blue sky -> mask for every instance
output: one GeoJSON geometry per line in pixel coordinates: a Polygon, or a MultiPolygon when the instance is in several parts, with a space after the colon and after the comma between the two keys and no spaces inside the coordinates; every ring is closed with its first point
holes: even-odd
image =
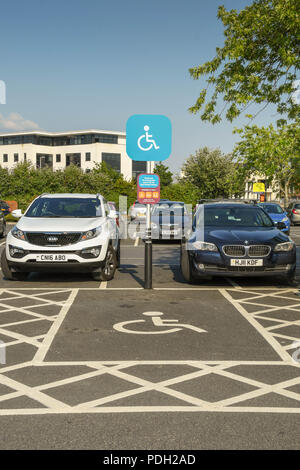
{"type": "MultiPolygon", "coordinates": [[[[216,46],[223,45],[223,25],[217,18],[217,6],[223,3],[227,9],[240,9],[251,2],[242,0],[117,0],[113,2],[98,0],[26,0],[18,0],[13,2],[3,2],[1,7],[0,28],[1,59],[0,80],[6,81],[7,91],[6,105],[0,105],[0,132],[10,131],[14,125],[19,129],[38,128],[51,131],[63,131],[93,128],[125,131],[127,118],[133,114],[165,114],[171,119],[173,130],[173,152],[166,162],[172,170],[178,170],[185,158],[201,146],[218,147],[225,152],[231,151],[238,137],[231,134],[233,128],[246,122],[243,118],[231,124],[224,122],[215,126],[202,122],[199,117],[190,114],[187,109],[194,103],[204,82],[195,81],[190,78],[188,68],[213,58],[216,46]]],[[[256,123],[262,125],[274,120],[274,113],[268,111],[257,119],[256,123]]]]}

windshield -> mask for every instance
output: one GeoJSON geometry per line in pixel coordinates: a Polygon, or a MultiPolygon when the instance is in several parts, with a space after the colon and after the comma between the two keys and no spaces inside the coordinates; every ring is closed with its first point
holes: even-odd
{"type": "MultiPolygon", "coordinates": [[[[208,226],[223,227],[227,226],[230,227],[270,227],[274,226],[273,222],[265,212],[259,208],[235,207],[237,208],[211,207],[204,207],[204,224],[208,226]]],[[[197,215],[197,225],[201,222],[200,218],[203,211],[199,211],[197,215]]]]}
{"type": "Polygon", "coordinates": [[[63,218],[83,218],[100,217],[102,216],[100,200],[96,198],[51,198],[43,197],[35,200],[25,214],[26,217],[63,218]]]}
{"type": "Polygon", "coordinates": [[[170,214],[170,212],[174,212],[174,215],[178,215],[179,216],[183,214],[187,214],[187,212],[186,208],[183,204],[165,203],[163,204],[155,205],[153,208],[152,214],[155,215],[166,214],[170,214]]]}
{"type": "Polygon", "coordinates": [[[282,208],[279,205],[275,204],[264,204],[260,206],[266,211],[266,212],[274,214],[282,214],[284,212],[282,208]]]}

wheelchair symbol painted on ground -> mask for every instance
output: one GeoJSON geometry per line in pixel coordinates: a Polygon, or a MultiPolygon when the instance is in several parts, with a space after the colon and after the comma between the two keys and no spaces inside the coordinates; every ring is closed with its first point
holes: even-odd
{"type": "Polygon", "coordinates": [[[147,320],[134,320],[122,322],[113,325],[113,328],[118,331],[124,333],[146,335],[153,335],[173,333],[186,329],[192,330],[198,333],[207,333],[207,331],[203,329],[188,324],[182,323],[178,323],[179,320],[173,319],[162,319],[161,316],[164,316],[163,312],[155,311],[150,311],[142,313],[144,316],[151,317],[152,322],[151,326],[160,327],[174,327],[166,329],[157,331],[139,331],[131,328],[134,324],[141,323],[148,323],[147,320]]]}
{"type": "Polygon", "coordinates": [[[149,129],[150,129],[148,125],[145,125],[144,127],[145,133],[139,137],[137,143],[140,150],[144,151],[148,151],[152,149],[153,146],[155,150],[158,150],[159,148],[154,139],[152,138],[153,136],[148,133],[149,129]],[[143,145],[141,145],[141,144],[143,140],[145,140],[145,144],[143,145]],[[151,144],[147,146],[144,145],[148,143],[151,144]]]}

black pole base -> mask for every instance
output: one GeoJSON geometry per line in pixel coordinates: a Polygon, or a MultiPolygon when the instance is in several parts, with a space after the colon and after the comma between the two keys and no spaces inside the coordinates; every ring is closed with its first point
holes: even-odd
{"type": "Polygon", "coordinates": [[[145,242],[145,261],[144,268],[145,266],[144,279],[145,279],[144,286],[145,289],[152,289],[152,240],[150,239],[146,239],[145,242]]]}

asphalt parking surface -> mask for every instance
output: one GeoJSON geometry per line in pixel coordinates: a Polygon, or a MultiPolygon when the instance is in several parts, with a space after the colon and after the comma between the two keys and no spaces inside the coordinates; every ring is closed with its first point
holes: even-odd
{"type": "MultiPolygon", "coordinates": [[[[155,243],[153,250],[153,291],[143,291],[143,245],[141,240],[122,240],[121,266],[113,281],[97,283],[86,275],[62,275],[32,274],[26,282],[11,282],[0,278],[0,340],[6,344],[5,364],[0,364],[0,449],[92,449],[295,449],[299,447],[300,368],[300,299],[297,288],[287,286],[280,279],[236,278],[232,281],[224,278],[218,278],[191,285],[185,283],[179,271],[179,245],[175,243],[155,243]]],[[[295,227],[290,234],[299,247],[297,278],[300,285],[300,227],[295,227]]]]}

